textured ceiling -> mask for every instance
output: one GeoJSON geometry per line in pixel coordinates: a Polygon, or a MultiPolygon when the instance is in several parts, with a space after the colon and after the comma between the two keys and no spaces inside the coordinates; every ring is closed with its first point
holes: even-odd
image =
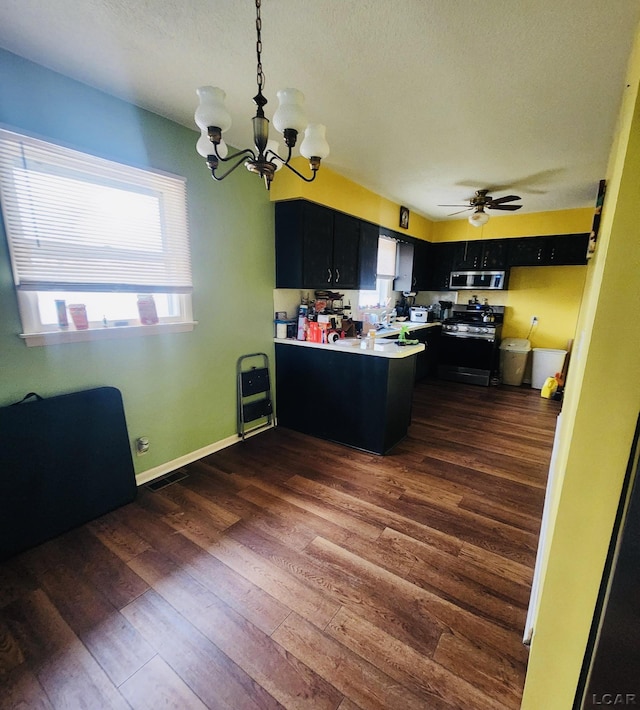
{"type": "MultiPolygon", "coordinates": [[[[522,196],[523,212],[593,206],[598,182],[604,175],[622,95],[627,61],[640,12],[637,0],[351,0],[262,0],[263,65],[266,76],[267,115],[271,117],[277,105],[276,90],[292,86],[304,91],[309,120],[326,124],[331,153],[324,164],[368,188],[432,219],[443,219],[454,210],[437,205],[466,201],[477,188],[494,187],[493,196],[514,192],[522,196]]],[[[207,83],[224,88],[234,124],[224,138],[233,146],[250,145],[255,85],[255,6],[250,0],[3,0],[0,9],[0,47],[194,128],[195,88],[207,83]]]]}

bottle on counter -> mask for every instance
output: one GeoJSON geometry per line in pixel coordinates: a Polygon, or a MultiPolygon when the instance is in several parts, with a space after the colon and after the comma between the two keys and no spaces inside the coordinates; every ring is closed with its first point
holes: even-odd
{"type": "Polygon", "coordinates": [[[303,341],[307,339],[308,323],[308,305],[304,302],[300,304],[298,312],[297,339],[303,341]]]}
{"type": "Polygon", "coordinates": [[[372,350],[375,348],[376,330],[374,329],[369,329],[366,338],[361,341],[361,349],[372,350]]]}

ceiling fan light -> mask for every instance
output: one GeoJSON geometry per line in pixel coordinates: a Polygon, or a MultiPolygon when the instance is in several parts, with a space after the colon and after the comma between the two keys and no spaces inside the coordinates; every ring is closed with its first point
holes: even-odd
{"type": "Polygon", "coordinates": [[[475,211],[469,216],[468,220],[470,224],[476,227],[480,227],[486,224],[489,220],[489,215],[482,210],[475,211]]]}
{"type": "Polygon", "coordinates": [[[200,102],[195,112],[195,122],[201,131],[206,131],[211,126],[219,128],[222,133],[230,128],[231,124],[231,117],[226,108],[224,101],[226,94],[222,89],[215,87],[205,86],[197,89],[196,92],[200,100],[200,102]]]}
{"type": "Polygon", "coordinates": [[[310,159],[313,157],[323,159],[327,157],[330,151],[328,143],[325,138],[326,128],[323,124],[309,124],[305,131],[305,136],[300,147],[300,152],[303,157],[310,159]]]}
{"type": "Polygon", "coordinates": [[[283,134],[286,129],[293,129],[300,133],[305,130],[307,123],[307,119],[303,109],[304,95],[297,89],[290,88],[277,91],[277,95],[279,102],[279,106],[273,116],[273,123],[276,129],[283,134]]]}

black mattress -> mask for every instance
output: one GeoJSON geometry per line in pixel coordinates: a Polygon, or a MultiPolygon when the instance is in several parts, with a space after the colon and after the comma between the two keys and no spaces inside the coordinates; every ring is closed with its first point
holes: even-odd
{"type": "Polygon", "coordinates": [[[102,387],[84,391],[25,402],[0,408],[0,559],[6,558],[132,501],[136,494],[135,476],[121,393],[114,387],[102,387]]]}

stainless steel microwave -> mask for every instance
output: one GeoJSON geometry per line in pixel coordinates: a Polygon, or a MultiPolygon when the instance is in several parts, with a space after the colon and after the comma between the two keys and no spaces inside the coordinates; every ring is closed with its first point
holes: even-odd
{"type": "Polygon", "coordinates": [[[453,271],[450,275],[449,287],[453,290],[501,290],[505,288],[506,271],[453,271]]]}

